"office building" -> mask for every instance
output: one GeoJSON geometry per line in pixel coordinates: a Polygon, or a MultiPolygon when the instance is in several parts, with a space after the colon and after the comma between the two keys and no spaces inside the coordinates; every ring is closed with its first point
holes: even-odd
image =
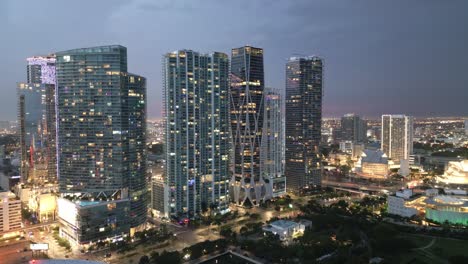
{"type": "Polygon", "coordinates": [[[144,225],[146,220],[147,206],[145,134],[146,126],[146,78],[128,73],[127,68],[127,50],[124,46],[113,45],[70,50],[56,53],[56,67],[57,85],[56,89],[57,111],[57,137],[58,177],[60,196],[57,201],[60,226],[60,235],[68,239],[75,244],[81,245],[107,239],[121,239],[144,225]]]}
{"type": "Polygon", "coordinates": [[[322,168],[319,147],[321,136],[322,102],[323,92],[323,62],[321,58],[315,57],[291,57],[286,66],[286,126],[285,131],[286,135],[285,166],[285,172],[287,183],[287,189],[291,191],[299,191],[300,189],[318,185],[321,185],[321,172],[322,168]]]}
{"type": "Polygon", "coordinates": [[[18,83],[17,89],[18,99],[18,115],[21,155],[21,174],[23,182],[56,182],[56,148],[55,144],[56,136],[55,125],[56,121],[55,108],[55,85],[56,81],[55,76],[56,71],[55,66],[55,56],[38,56],[27,58],[27,83],[18,83]]]}
{"type": "Polygon", "coordinates": [[[341,140],[354,142],[365,143],[367,138],[367,122],[355,114],[345,114],[341,119],[341,140]]]}
{"type": "Polygon", "coordinates": [[[260,167],[261,163],[260,158],[264,119],[264,78],[263,49],[249,46],[232,49],[231,58],[231,72],[230,76],[231,86],[231,103],[230,107],[231,117],[231,129],[233,141],[233,173],[231,181],[231,195],[232,201],[238,205],[257,205],[265,199],[266,192],[265,181],[262,176],[260,167]]]}
{"type": "Polygon", "coordinates": [[[381,149],[394,163],[399,164],[401,159],[408,159],[413,153],[413,117],[409,116],[401,115],[382,115],[381,144],[381,149]]]}
{"type": "Polygon", "coordinates": [[[194,218],[200,213],[210,209],[222,213],[227,212],[229,204],[229,157],[230,145],[229,120],[229,60],[227,54],[216,52],[209,54],[203,54],[189,50],[181,50],[165,54],[163,61],[163,77],[164,87],[166,131],[165,135],[166,151],[165,181],[169,189],[169,215],[179,218],[194,218]]]}
{"type": "Polygon", "coordinates": [[[0,238],[5,238],[19,235],[20,230],[22,221],[21,212],[21,202],[12,192],[6,191],[8,192],[0,192],[0,238]]]}
{"type": "Polygon", "coordinates": [[[279,91],[266,87],[264,97],[264,121],[260,157],[261,174],[265,181],[266,192],[265,197],[266,199],[279,196],[286,193],[286,180],[284,176],[284,148],[283,144],[284,140],[284,135],[283,130],[284,126],[282,112],[282,100],[279,91]]]}

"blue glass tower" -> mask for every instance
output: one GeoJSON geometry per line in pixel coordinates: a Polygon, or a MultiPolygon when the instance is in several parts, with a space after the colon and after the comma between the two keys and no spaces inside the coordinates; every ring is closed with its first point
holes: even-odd
{"type": "Polygon", "coordinates": [[[146,163],[145,151],[146,85],[145,78],[127,72],[127,51],[125,47],[114,45],[71,50],[56,53],[57,59],[57,87],[56,91],[58,179],[61,196],[58,201],[59,218],[61,226],[60,234],[79,245],[109,238],[117,239],[130,233],[130,228],[137,228],[146,222],[146,183],[145,179],[146,163]]]}

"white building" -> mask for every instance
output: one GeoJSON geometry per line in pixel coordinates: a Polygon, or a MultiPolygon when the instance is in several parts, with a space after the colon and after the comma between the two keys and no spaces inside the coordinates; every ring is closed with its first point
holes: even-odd
{"type": "Polygon", "coordinates": [[[413,117],[409,116],[401,115],[382,115],[381,149],[386,155],[396,163],[399,164],[401,159],[408,159],[413,152],[413,117]]]}
{"type": "Polygon", "coordinates": [[[438,177],[438,181],[448,184],[464,185],[468,184],[468,160],[465,160],[461,161],[450,161],[446,167],[446,169],[443,176],[442,177],[438,177]]]}
{"type": "Polygon", "coordinates": [[[16,197],[14,193],[10,192],[0,192],[0,237],[8,237],[18,235],[21,228],[21,201],[16,197]]]}
{"type": "Polygon", "coordinates": [[[407,217],[409,218],[418,213],[417,209],[407,206],[406,203],[411,200],[410,199],[412,195],[412,190],[410,189],[404,189],[406,190],[396,192],[395,195],[388,196],[387,201],[388,206],[388,210],[387,210],[389,214],[398,215],[403,217],[407,217]]]}
{"type": "Polygon", "coordinates": [[[286,179],[284,173],[284,148],[283,144],[284,140],[284,135],[283,130],[284,124],[282,121],[282,98],[278,90],[266,87],[264,97],[264,115],[260,159],[260,168],[262,177],[266,179],[264,199],[268,199],[280,196],[286,193],[286,179]]]}
{"type": "Polygon", "coordinates": [[[263,227],[263,231],[272,233],[272,234],[280,236],[280,240],[286,240],[292,238],[296,235],[299,235],[304,233],[304,231],[312,225],[312,222],[308,220],[300,220],[299,222],[295,222],[287,220],[278,220],[273,222],[268,225],[263,227]]]}

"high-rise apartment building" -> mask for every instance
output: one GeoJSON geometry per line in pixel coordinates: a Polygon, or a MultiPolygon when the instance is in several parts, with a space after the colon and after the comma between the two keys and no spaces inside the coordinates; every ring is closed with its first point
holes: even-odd
{"type": "Polygon", "coordinates": [[[350,141],[354,142],[365,143],[367,138],[367,122],[355,114],[345,114],[341,119],[341,140],[346,141],[350,141]]]}
{"type": "Polygon", "coordinates": [[[285,167],[285,172],[287,184],[287,189],[293,191],[298,191],[303,188],[317,185],[321,185],[321,172],[322,168],[319,147],[321,136],[322,103],[323,91],[323,63],[322,58],[315,57],[295,57],[291,58],[286,65],[286,114],[285,167]]]}
{"type": "Polygon", "coordinates": [[[284,129],[282,103],[282,97],[278,90],[267,88],[266,87],[264,95],[264,122],[260,158],[261,156],[261,174],[265,181],[266,191],[265,198],[269,198],[279,196],[286,192],[286,180],[284,176],[284,129]]]}
{"type": "Polygon", "coordinates": [[[56,53],[56,67],[57,85],[56,89],[58,177],[60,196],[58,200],[58,211],[60,226],[60,235],[77,244],[86,244],[90,242],[111,238],[117,239],[128,235],[132,230],[142,227],[146,221],[147,206],[145,134],[146,130],[146,79],[127,72],[127,49],[122,46],[114,45],[70,50],[56,53]]]}
{"type": "Polygon", "coordinates": [[[169,189],[162,175],[157,175],[152,177],[151,184],[151,208],[153,215],[160,218],[164,217],[168,218],[169,216],[169,189]]]}
{"type": "Polygon", "coordinates": [[[233,173],[231,181],[231,195],[233,202],[239,205],[251,204],[258,205],[265,197],[266,191],[265,182],[261,174],[260,163],[260,155],[263,131],[262,131],[264,119],[264,80],[263,49],[247,46],[232,49],[230,82],[231,80],[231,104],[230,108],[231,116],[231,129],[233,140],[233,173]]]}
{"type": "Polygon", "coordinates": [[[181,50],[165,54],[163,61],[163,77],[164,87],[166,134],[165,132],[166,154],[165,179],[168,193],[170,215],[180,218],[193,218],[198,214],[209,209],[223,213],[228,210],[229,202],[229,158],[230,144],[229,115],[229,60],[226,54],[217,52],[209,54],[202,54],[189,50],[181,50]]]}
{"type": "Polygon", "coordinates": [[[400,163],[400,159],[408,159],[413,152],[413,117],[404,115],[382,115],[381,143],[381,150],[391,159],[396,163],[400,163]]]}
{"type": "Polygon", "coordinates": [[[23,182],[56,182],[56,148],[55,144],[56,136],[55,125],[56,121],[55,108],[55,56],[38,56],[27,58],[27,83],[18,83],[17,89],[18,101],[18,117],[21,152],[21,176],[23,182]]]}

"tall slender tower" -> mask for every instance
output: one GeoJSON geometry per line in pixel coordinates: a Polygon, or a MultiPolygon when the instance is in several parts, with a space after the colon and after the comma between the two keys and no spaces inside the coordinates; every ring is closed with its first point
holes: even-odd
{"type": "Polygon", "coordinates": [[[270,88],[265,88],[264,101],[264,120],[261,150],[261,174],[265,181],[266,191],[265,199],[279,196],[286,192],[286,180],[284,176],[284,129],[282,105],[282,97],[278,90],[270,88]]]}
{"type": "Polygon", "coordinates": [[[412,155],[413,151],[413,117],[409,116],[401,115],[382,115],[381,143],[381,150],[390,158],[395,162],[399,164],[402,159],[408,160],[410,155],[412,155]]]}
{"type": "Polygon", "coordinates": [[[319,152],[319,145],[321,138],[322,103],[323,91],[323,62],[321,58],[315,57],[292,57],[286,65],[286,129],[285,172],[287,183],[287,189],[290,191],[298,191],[303,188],[316,185],[321,185],[321,160],[319,152]]]}
{"type": "Polygon", "coordinates": [[[58,211],[60,226],[60,235],[77,244],[86,244],[90,242],[111,238],[117,239],[132,233],[131,229],[137,229],[143,226],[146,220],[147,191],[145,178],[146,168],[145,136],[146,104],[146,82],[145,78],[127,72],[127,50],[124,46],[113,45],[70,50],[56,53],[57,59],[57,87],[56,91],[58,174],[60,195],[58,202],[58,211]]]}
{"type": "Polygon", "coordinates": [[[266,191],[265,186],[265,181],[261,175],[260,164],[260,151],[262,139],[262,133],[264,110],[263,104],[264,82],[263,49],[246,46],[232,49],[231,64],[231,124],[231,128],[233,139],[233,173],[231,181],[231,197],[236,204],[242,205],[247,203],[257,205],[265,198],[266,191]]]}
{"type": "Polygon", "coordinates": [[[169,213],[173,216],[181,218],[194,218],[201,212],[210,209],[223,213],[227,212],[229,204],[228,188],[229,184],[229,153],[230,141],[229,118],[229,60],[226,54],[217,52],[209,54],[202,54],[189,50],[181,50],[165,54],[163,61],[163,69],[166,133],[166,156],[165,177],[166,185],[169,189],[169,213]]]}
{"type": "Polygon", "coordinates": [[[56,120],[55,109],[55,86],[56,82],[55,75],[55,56],[52,55],[48,56],[38,56],[27,58],[27,83],[18,83],[17,89],[18,99],[18,114],[21,154],[21,174],[23,182],[28,181],[37,183],[52,182],[56,182],[56,148],[55,143],[56,137],[55,124],[56,120]]]}

